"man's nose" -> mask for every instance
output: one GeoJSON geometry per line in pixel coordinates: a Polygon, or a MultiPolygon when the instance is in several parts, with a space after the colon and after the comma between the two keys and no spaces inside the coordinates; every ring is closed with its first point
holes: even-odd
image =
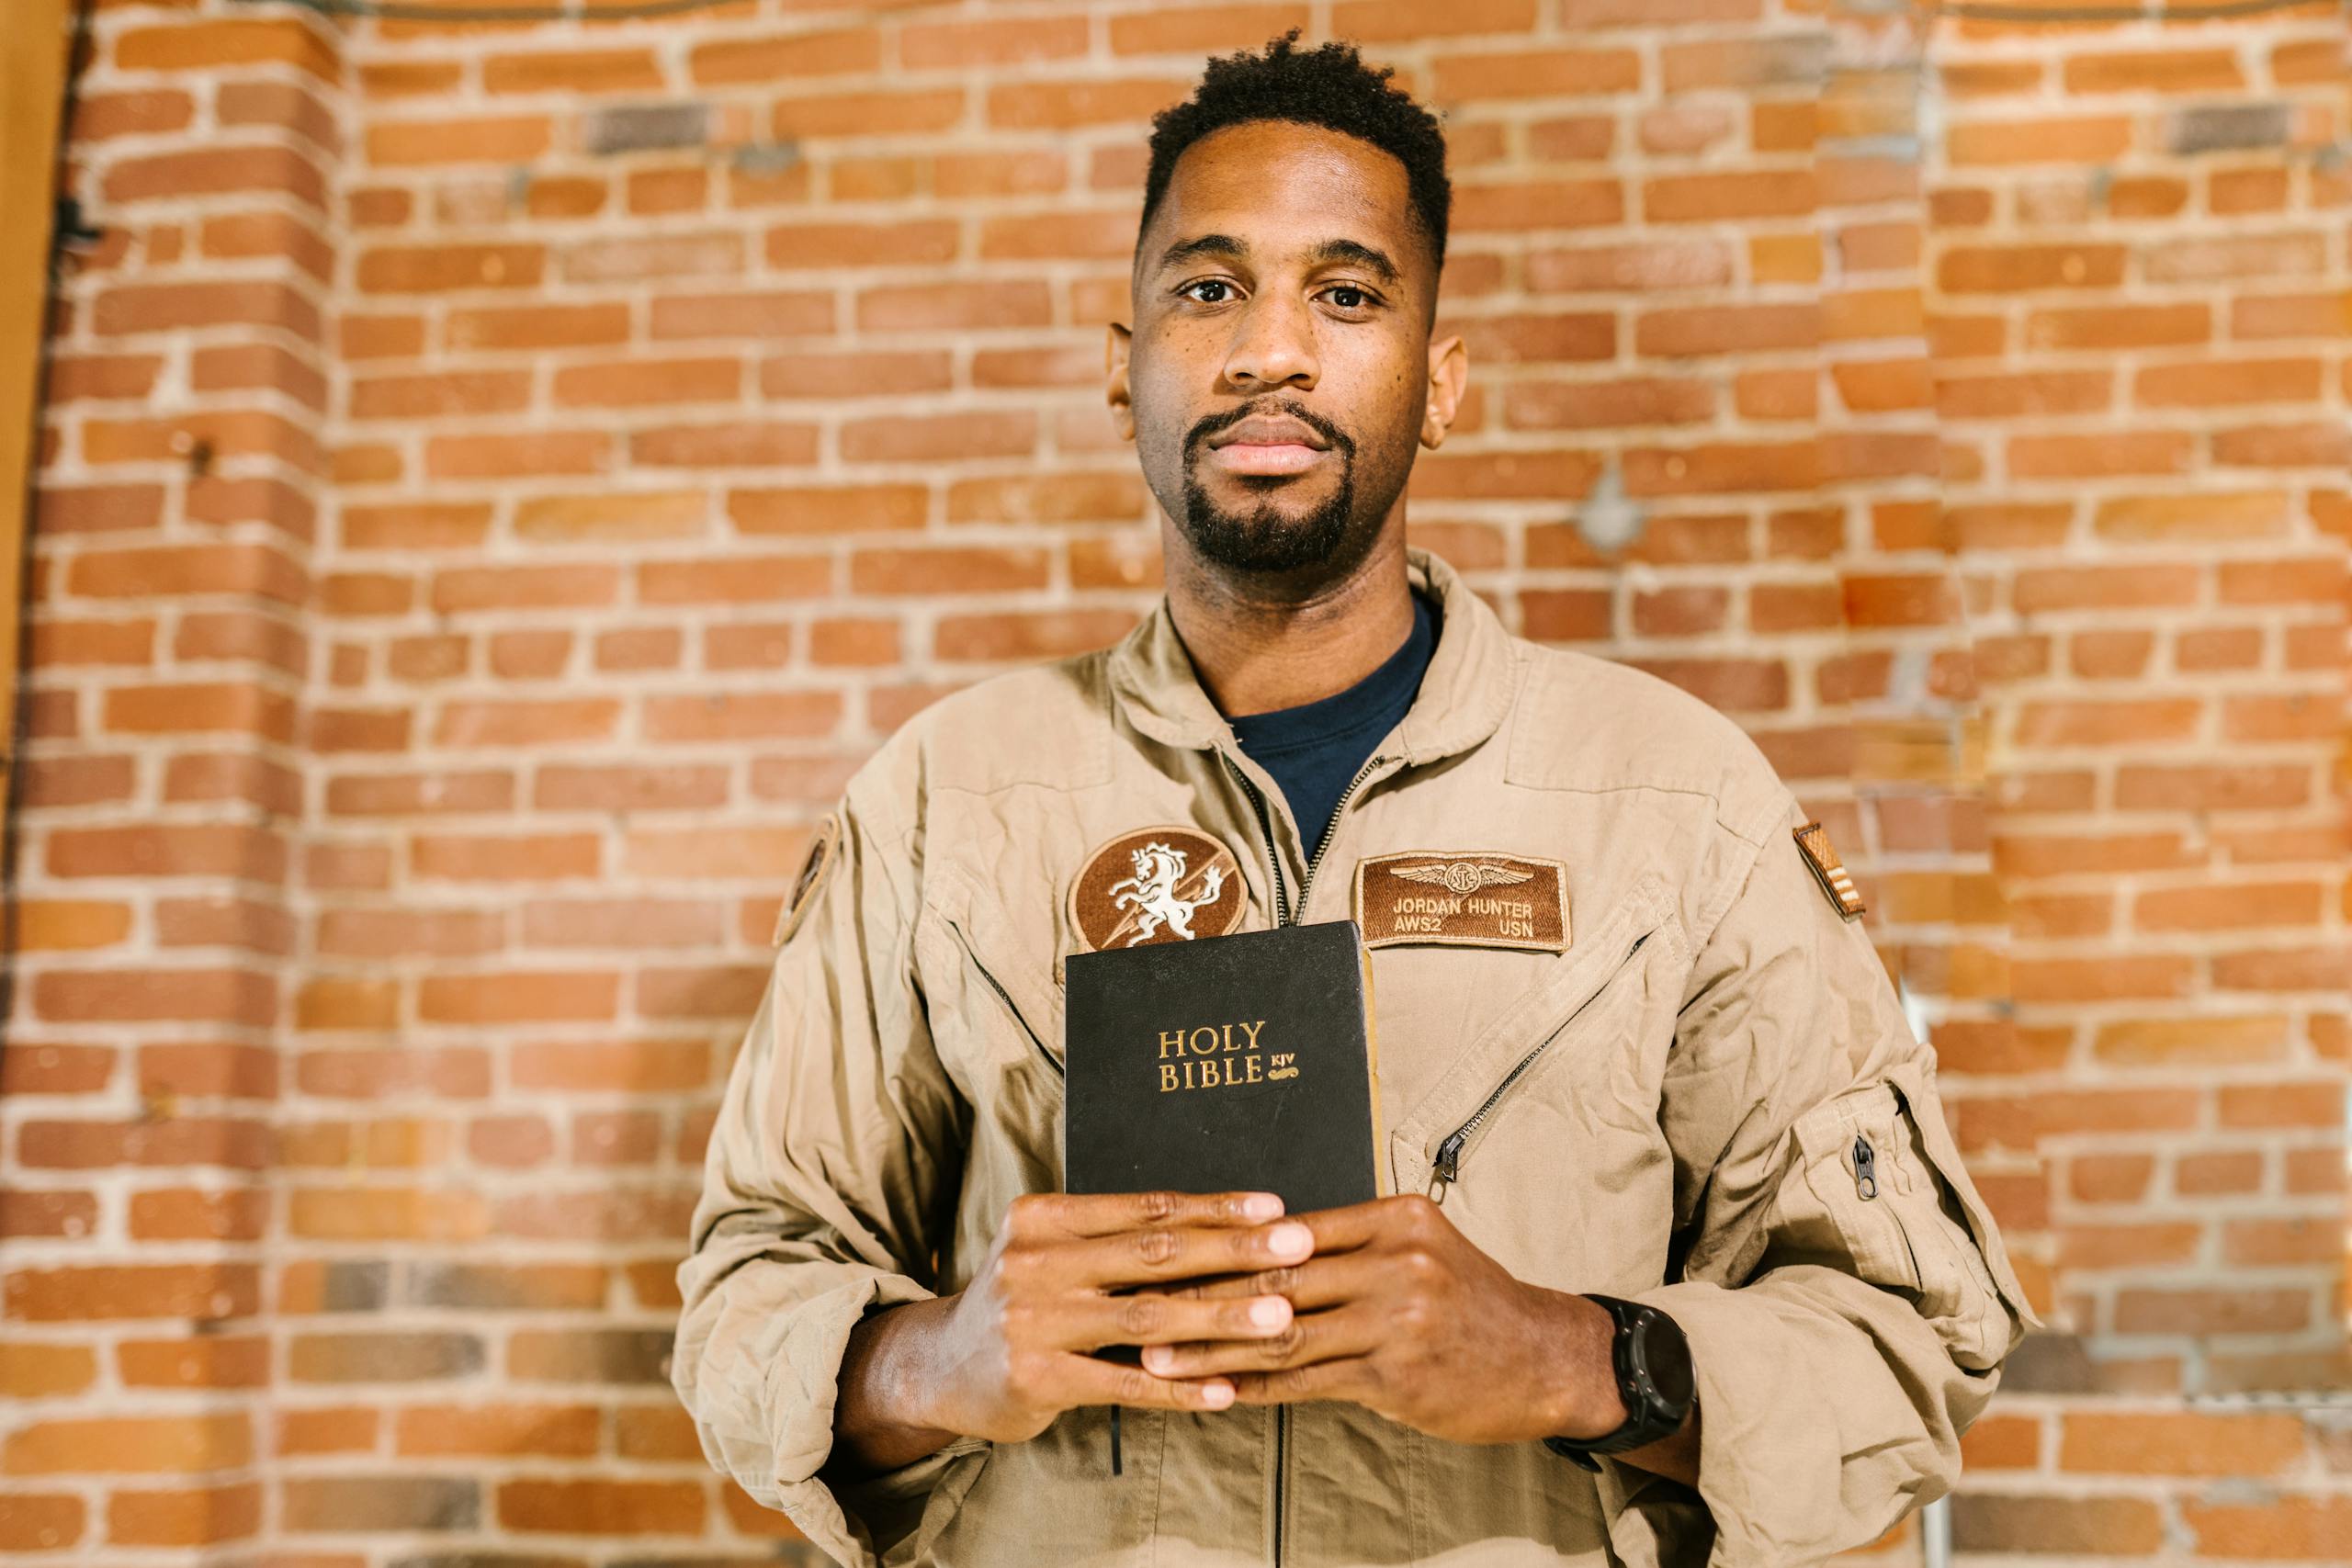
{"type": "Polygon", "coordinates": [[[1319,370],[1311,312],[1305,301],[1293,298],[1286,300],[1273,290],[1251,299],[1240,315],[1223,370],[1227,381],[1270,387],[1294,381],[1311,388],[1319,370]]]}

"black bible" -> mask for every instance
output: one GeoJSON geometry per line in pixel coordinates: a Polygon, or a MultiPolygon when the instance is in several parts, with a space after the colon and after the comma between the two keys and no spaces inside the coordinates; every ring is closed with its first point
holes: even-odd
{"type": "Polygon", "coordinates": [[[1365,1201],[1385,1193],[1370,967],[1357,924],[1342,920],[1072,954],[1067,961],[1064,1052],[1068,1089],[1064,1131],[1065,1188],[1069,1192],[1267,1190],[1281,1195],[1287,1214],[1365,1201]]]}

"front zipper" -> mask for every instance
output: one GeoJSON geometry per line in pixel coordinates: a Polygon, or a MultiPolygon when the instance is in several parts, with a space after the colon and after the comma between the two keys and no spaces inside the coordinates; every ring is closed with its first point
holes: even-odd
{"type": "Polygon", "coordinates": [[[1594,990],[1582,1000],[1562,1022],[1520,1059],[1467,1119],[1441,1143],[1433,1167],[1427,1196],[1442,1204],[1445,1190],[1458,1179],[1459,1164],[1469,1138],[1479,1129],[1512,1086],[1521,1079],[1549,1045],[1629,967],[1632,960],[1653,933],[1646,931],[1636,937],[1625,955],[1594,990]]]}
{"type": "Polygon", "coordinates": [[[1288,924],[1288,906],[1284,881],[1278,853],[1273,841],[1269,816],[1263,796],[1230,756],[1221,751],[1219,756],[1250,798],[1268,851],[1274,900],[1275,925],[1288,924]]]}
{"type": "MultiPolygon", "coordinates": [[[[1231,756],[1219,750],[1218,755],[1250,796],[1267,848],[1274,897],[1276,927],[1293,923],[1293,908],[1289,901],[1265,797],[1231,756]]],[[[1272,1510],[1272,1562],[1279,1568],[1284,1558],[1283,1515],[1288,1424],[1288,1405],[1276,1404],[1274,1427],[1274,1480],[1272,1510]]],[[[1303,913],[1321,856],[1329,844],[1347,804],[1372,772],[1389,759],[1376,754],[1365,762],[1337,800],[1317,845],[1307,858],[1300,886],[1296,910],[1303,913]]]]}
{"type": "Polygon", "coordinates": [[[1272,1506],[1273,1563],[1279,1568],[1284,1559],[1284,1512],[1285,1503],[1283,1481],[1286,1465],[1288,1404],[1276,1404],[1275,1411],[1274,1448],[1274,1493],[1272,1506]]]}
{"type": "Polygon", "coordinates": [[[1307,861],[1299,891],[1297,908],[1302,915],[1306,907],[1312,884],[1322,856],[1350,800],[1372,772],[1388,759],[1376,755],[1367,761],[1337,799],[1320,839],[1307,861]]]}
{"type": "Polygon", "coordinates": [[[1046,1066],[1059,1077],[1066,1079],[1066,1066],[1051,1055],[1023,1012],[1000,981],[980,961],[968,938],[958,922],[948,918],[945,922],[965,952],[974,969],[999,997],[1008,1011],[1019,1025],[1046,1066]]]}

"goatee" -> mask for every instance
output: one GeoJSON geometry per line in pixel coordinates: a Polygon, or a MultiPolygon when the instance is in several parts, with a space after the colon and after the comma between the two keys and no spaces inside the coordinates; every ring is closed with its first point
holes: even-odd
{"type": "Polygon", "coordinates": [[[1343,460],[1341,479],[1326,500],[1303,515],[1290,515],[1270,503],[1245,513],[1226,510],[1213,501],[1189,468],[1185,477],[1182,530],[1203,559],[1238,571],[1278,573],[1340,564],[1334,559],[1350,545],[1355,513],[1352,463],[1343,460]]]}

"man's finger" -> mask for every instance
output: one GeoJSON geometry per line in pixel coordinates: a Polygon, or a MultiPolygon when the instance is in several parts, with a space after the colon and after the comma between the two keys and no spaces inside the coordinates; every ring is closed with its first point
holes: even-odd
{"type": "Polygon", "coordinates": [[[1306,1262],[1248,1273],[1216,1277],[1156,1289],[1183,1300],[1225,1301],[1280,1294],[1300,1312],[1333,1307],[1370,1297],[1391,1280],[1392,1271],[1386,1262],[1367,1252],[1358,1250],[1309,1258],[1306,1262]]]}
{"type": "Polygon", "coordinates": [[[1114,1345],[1146,1346],[1207,1340],[1261,1339],[1282,1333],[1291,1323],[1295,1312],[1288,1301],[1274,1295],[1236,1296],[1216,1301],[1184,1300],[1153,1292],[1124,1295],[1070,1295],[1052,1306],[1051,1343],[1060,1349],[1090,1350],[1114,1345]]]}
{"type": "Polygon", "coordinates": [[[1249,1340],[1227,1339],[1148,1346],[1142,1356],[1142,1365],[1155,1375],[1185,1379],[1294,1368],[1364,1356],[1378,1347],[1385,1337],[1377,1314],[1359,1307],[1302,1314],[1282,1333],[1249,1340]]]}
{"type": "Polygon", "coordinates": [[[1374,1401],[1381,1388],[1369,1356],[1360,1356],[1267,1371],[1234,1374],[1229,1380],[1235,1387],[1235,1404],[1272,1404],[1325,1400],[1348,1400],[1376,1409],[1374,1401]]]}
{"type": "Polygon", "coordinates": [[[1305,1260],[1313,1250],[1313,1233],[1294,1220],[1283,1220],[1269,1224],[1216,1227],[1158,1225],[1067,1242],[1056,1249],[1055,1272],[1079,1285],[1104,1289],[1185,1280],[1199,1276],[1247,1272],[1305,1260]]]}
{"type": "Polygon", "coordinates": [[[1343,1207],[1310,1212],[1291,1217],[1313,1230],[1317,1256],[1360,1248],[1382,1239],[1395,1240],[1409,1237],[1423,1226],[1447,1225],[1436,1205],[1420,1194],[1406,1194],[1374,1200],[1343,1207]]]}
{"type": "Polygon", "coordinates": [[[1040,1235],[1071,1238],[1101,1237],[1135,1230],[1177,1226],[1212,1227],[1259,1224],[1280,1217],[1283,1207],[1278,1195],[1263,1192],[1234,1191],[1203,1194],[1157,1190],[1133,1193],[1100,1194],[1040,1194],[1016,1201],[1012,1214],[1015,1224],[1034,1226],[1040,1235]]]}
{"type": "Polygon", "coordinates": [[[1158,1378],[1136,1366],[1101,1360],[1082,1356],[1070,1356],[1064,1375],[1063,1396],[1070,1405],[1114,1404],[1140,1408],[1162,1408],[1193,1411],[1227,1409],[1234,1402],[1234,1386],[1231,1379],[1174,1380],[1158,1378]]]}

